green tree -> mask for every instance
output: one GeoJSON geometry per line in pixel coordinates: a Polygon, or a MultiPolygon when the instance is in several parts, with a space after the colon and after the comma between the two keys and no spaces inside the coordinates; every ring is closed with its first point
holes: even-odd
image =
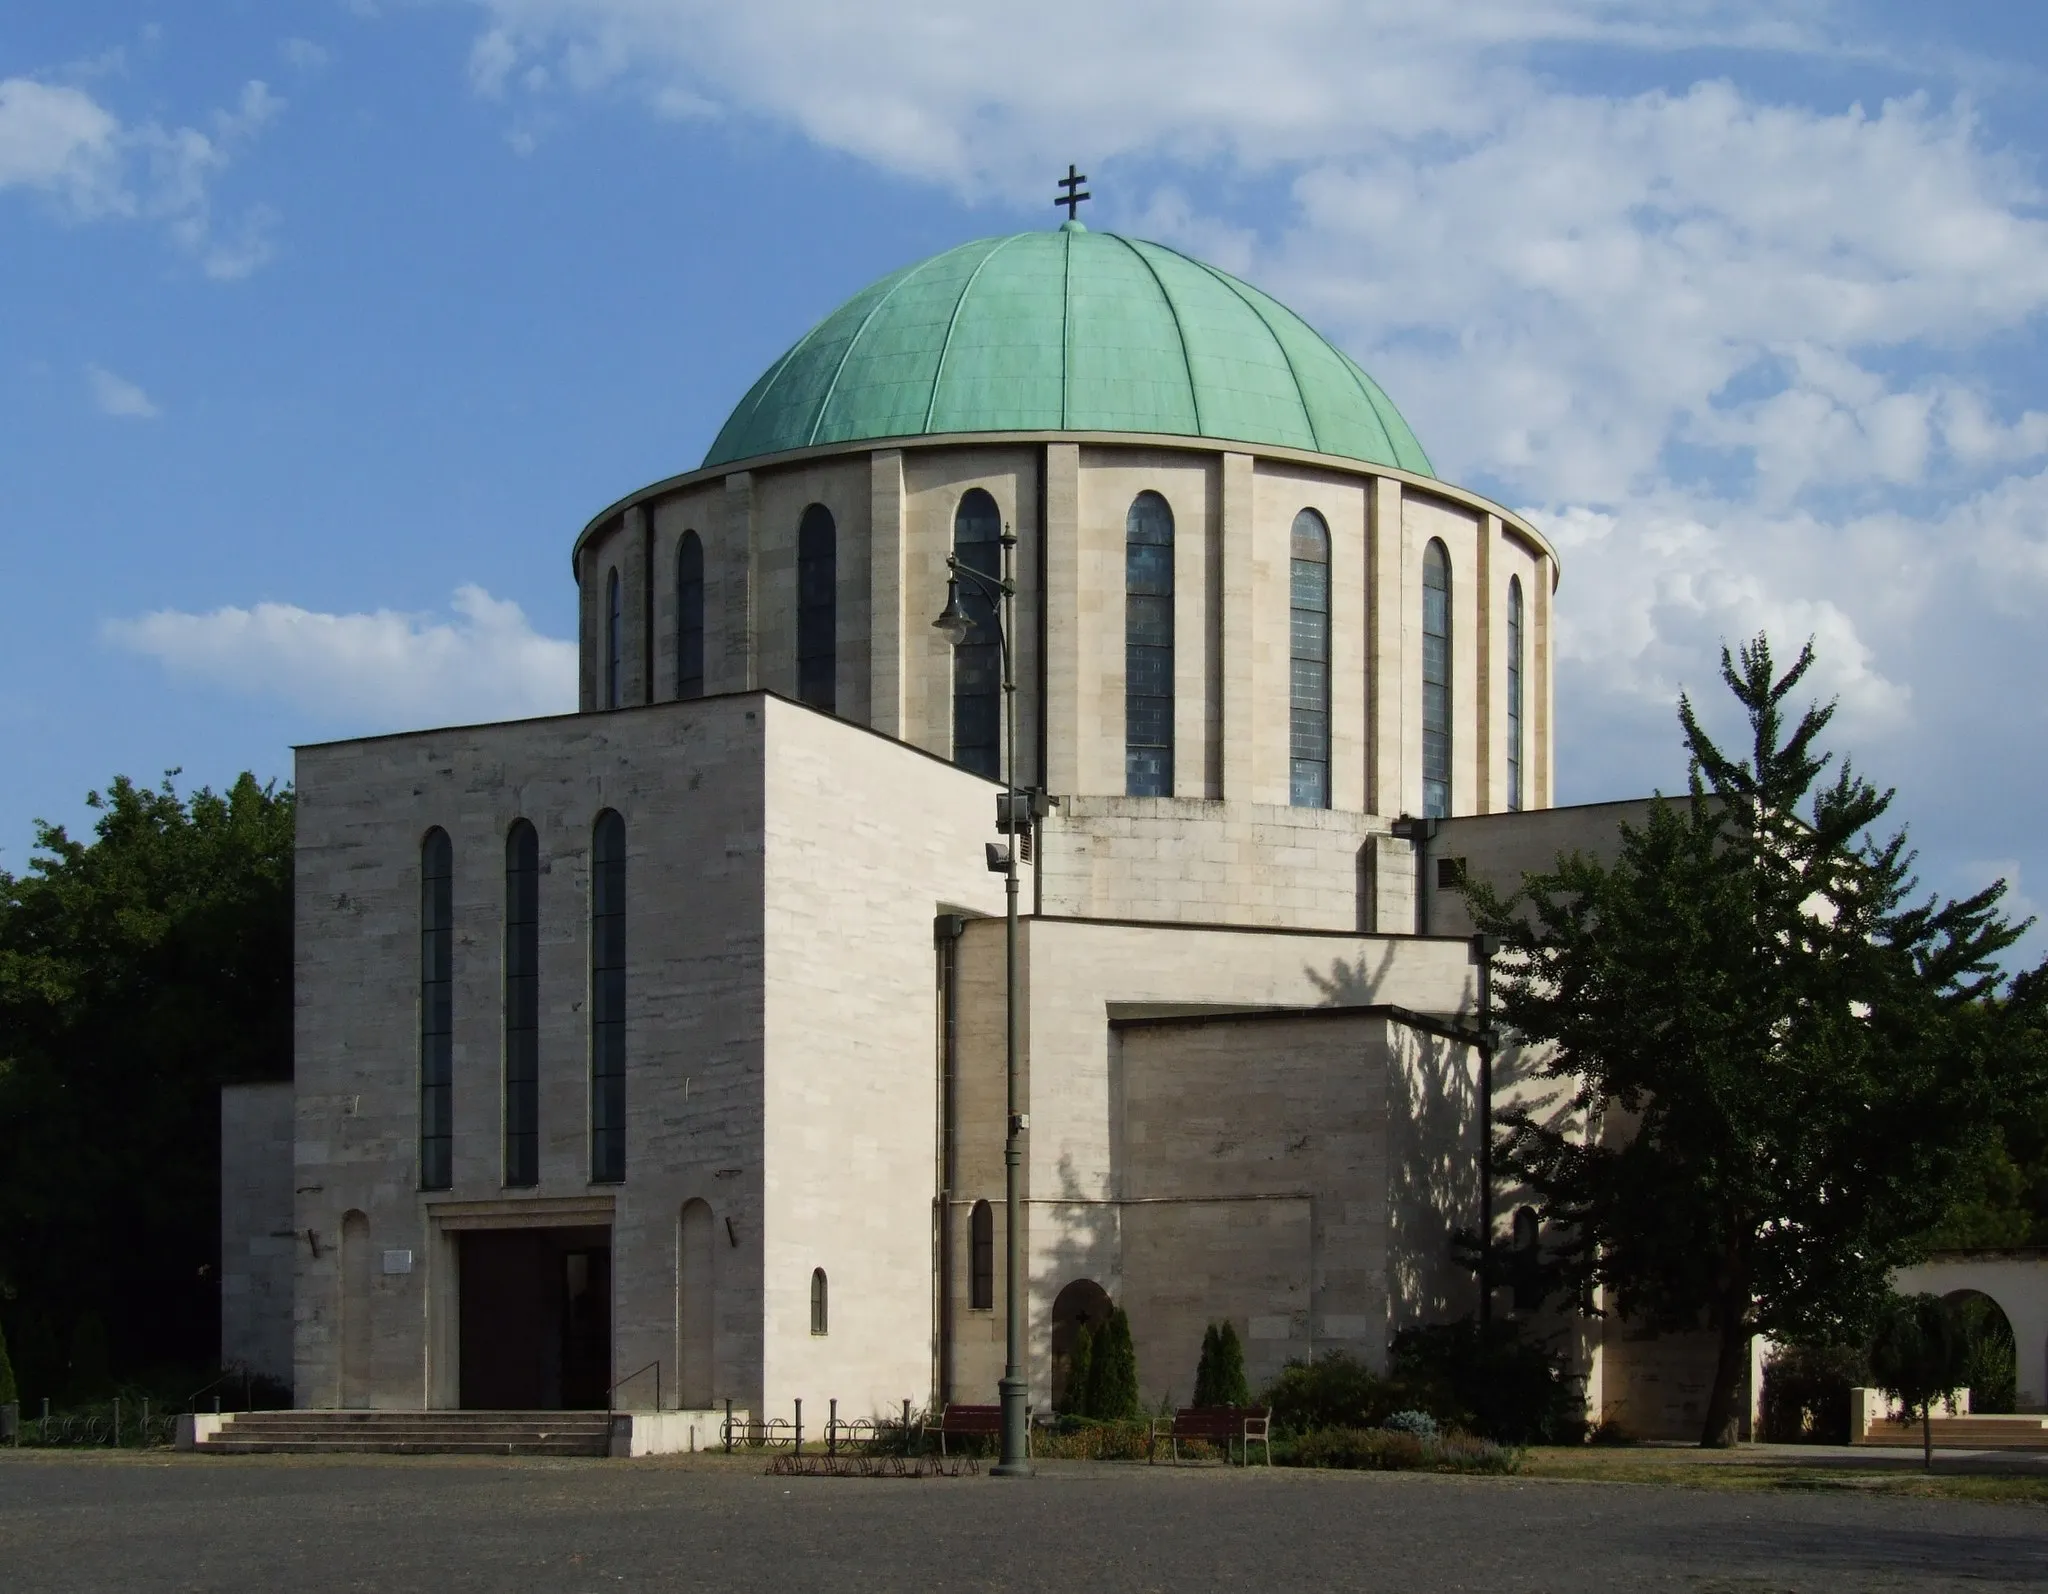
{"type": "Polygon", "coordinates": [[[1220,1323],[1212,1323],[1206,1328],[1196,1376],[1193,1404],[1197,1406],[1241,1406],[1250,1404],[1249,1388],[1245,1373],[1242,1345],[1232,1322],[1226,1319],[1220,1323]]]}
{"type": "Polygon", "coordinates": [[[4,1328],[0,1326],[0,1406],[16,1403],[20,1398],[13,1366],[8,1349],[4,1328]]]}
{"type": "Polygon", "coordinates": [[[160,1364],[209,1365],[218,1354],[219,1088],[229,1082],[290,1077],[293,797],[244,774],[225,792],[178,793],[169,776],[157,791],[120,779],[87,799],[98,815],[90,843],[40,824],[35,857],[21,876],[0,872],[0,1287],[24,1382],[61,1395],[67,1354],[88,1316],[108,1326],[113,1374],[160,1364]]]}
{"type": "Polygon", "coordinates": [[[1106,1322],[1093,1334],[1083,1414],[1101,1420],[1128,1420],[1142,1417],[1135,1352],[1127,1315],[1121,1307],[1113,1307],[1106,1322]]]}
{"type": "Polygon", "coordinates": [[[1916,1410],[1922,1420],[1924,1469],[1932,1472],[1931,1406],[1962,1388],[1968,1371],[1970,1346],[1966,1327],[1950,1304],[1929,1293],[1896,1299],[1880,1317],[1869,1355],[1872,1375],[1878,1387],[1901,1402],[1909,1419],[1916,1410]]]}
{"type": "Polygon", "coordinates": [[[1505,901],[1477,884],[1469,891],[1480,925],[1503,939],[1499,1016],[1559,1091],[1551,1102],[1505,1113],[1496,1167],[1539,1193],[1538,1218],[1559,1236],[1553,1277],[1571,1296],[1657,1331],[1709,1328],[1719,1341],[1700,1442],[1733,1442],[1738,1388],[1754,1333],[1791,1343],[1860,1341],[1888,1293],[1889,1270],[1914,1256],[1959,1173],[1983,1156],[1990,1128],[2042,1079],[2041,1050],[2024,1020],[2039,1008],[2040,974],[2016,981],[2012,1001],[1996,1002],[1997,958],[2024,931],[1999,915],[2003,882],[1962,901],[1916,903],[1904,837],[1872,838],[1893,800],[1844,764],[1829,783],[1819,741],[1834,708],[1810,707],[1788,727],[1786,703],[1814,662],[1810,645],[1781,676],[1763,637],[1722,659],[1722,676],[1748,718],[1749,756],[1730,758],[1706,733],[1687,698],[1678,711],[1693,765],[1686,799],[1654,802],[1642,828],[1627,826],[1614,864],[1571,854],[1505,901]]]}
{"type": "Polygon", "coordinates": [[[1096,1329],[1084,1322],[1078,1327],[1068,1365],[1064,1398],[1066,1411],[1071,1415],[1090,1416],[1089,1399],[1096,1341],[1096,1329]]]}

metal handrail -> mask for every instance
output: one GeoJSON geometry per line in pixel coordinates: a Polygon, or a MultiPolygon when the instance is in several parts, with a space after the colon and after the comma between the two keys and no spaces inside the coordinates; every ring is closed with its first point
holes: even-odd
{"type": "Polygon", "coordinates": [[[215,1379],[189,1394],[185,1403],[191,1412],[197,1413],[196,1402],[198,1398],[234,1378],[240,1378],[244,1383],[244,1406],[246,1410],[252,1406],[251,1393],[252,1372],[247,1364],[224,1369],[215,1379]]]}
{"type": "Polygon", "coordinates": [[[608,1411],[615,1414],[617,1410],[614,1398],[616,1390],[652,1369],[655,1377],[656,1412],[662,1411],[661,1359],[657,1359],[615,1381],[607,1390],[608,1411]]]}

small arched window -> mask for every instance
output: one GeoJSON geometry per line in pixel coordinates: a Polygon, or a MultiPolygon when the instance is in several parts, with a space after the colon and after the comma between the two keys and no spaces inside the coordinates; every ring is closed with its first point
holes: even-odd
{"type": "Polygon", "coordinates": [[[1293,806],[1330,807],[1330,540],[1326,523],[1317,511],[1305,507],[1295,517],[1291,531],[1290,588],[1290,800],[1293,806]]]}
{"type": "Polygon", "coordinates": [[[623,700],[623,615],[620,573],[614,568],[607,575],[605,632],[606,644],[604,671],[604,706],[608,709],[619,709],[623,700]]]}
{"type": "Polygon", "coordinates": [[[823,1268],[815,1268],[811,1277],[810,1296],[810,1332],[816,1336],[825,1336],[829,1330],[829,1309],[827,1276],[823,1268]]]}
{"type": "Polygon", "coordinates": [[[970,1306],[975,1309],[993,1308],[995,1259],[993,1212],[990,1202],[982,1199],[973,1205],[970,1220],[970,1306]]]}
{"type": "Polygon", "coordinates": [[[420,1005],[420,1185],[426,1190],[450,1189],[452,1177],[452,845],[446,832],[437,826],[424,837],[421,852],[420,936],[421,946],[420,1005]]]}
{"type": "Polygon", "coordinates": [[[800,700],[831,712],[836,706],[836,526],[830,511],[815,502],[804,511],[799,527],[797,569],[797,694],[800,700]]]}
{"type": "Polygon", "coordinates": [[[537,834],[533,825],[521,818],[509,830],[506,847],[504,961],[504,1183],[512,1187],[530,1187],[538,1182],[538,953],[539,939],[537,834]]]}
{"type": "MultiPolygon", "coordinates": [[[[966,640],[954,649],[953,759],[961,768],[993,778],[1000,775],[1001,648],[994,600],[973,581],[959,582],[959,604],[974,625],[966,640]]],[[[960,565],[994,579],[1000,574],[1001,517],[997,504],[988,492],[975,488],[964,495],[954,517],[954,551],[960,565]]]]}
{"type": "Polygon", "coordinates": [[[1506,763],[1507,775],[1507,805],[1511,812],[1523,808],[1523,670],[1524,648],[1523,591],[1519,576],[1512,576],[1509,583],[1507,621],[1506,702],[1507,733],[1506,763]]]}
{"type": "Polygon", "coordinates": [[[618,1182],[625,1178],[626,1038],[626,866],[624,821],[615,811],[607,810],[596,820],[593,836],[591,890],[591,1181],[618,1182]]]}
{"type": "Polygon", "coordinates": [[[1542,1293],[1540,1274],[1539,1225],[1537,1213],[1532,1207],[1523,1206],[1514,1211],[1510,1267],[1514,1293],[1514,1305],[1517,1310],[1533,1310],[1541,1305],[1542,1293]]]}
{"type": "Polygon", "coordinates": [[[1173,791],[1174,647],[1174,524],[1171,509],[1162,495],[1146,490],[1134,499],[1126,515],[1126,694],[1127,795],[1169,797],[1173,791]]]}
{"type": "Polygon", "coordinates": [[[1451,580],[1448,553],[1441,541],[1433,539],[1426,546],[1423,560],[1422,651],[1422,744],[1423,812],[1426,817],[1449,818],[1452,801],[1451,580]]]}
{"type": "Polygon", "coordinates": [[[679,699],[691,699],[704,695],[704,589],[703,546],[697,534],[692,530],[684,532],[677,554],[676,694],[679,699]]]}

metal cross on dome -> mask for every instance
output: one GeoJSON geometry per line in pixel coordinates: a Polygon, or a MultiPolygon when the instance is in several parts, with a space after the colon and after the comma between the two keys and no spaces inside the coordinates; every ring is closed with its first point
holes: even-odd
{"type": "Polygon", "coordinates": [[[1068,220],[1076,220],[1078,207],[1081,202],[1089,200],[1092,196],[1079,186],[1087,181],[1086,174],[1079,174],[1071,162],[1068,174],[1056,184],[1066,192],[1055,199],[1055,206],[1065,205],[1068,211],[1068,220]]]}

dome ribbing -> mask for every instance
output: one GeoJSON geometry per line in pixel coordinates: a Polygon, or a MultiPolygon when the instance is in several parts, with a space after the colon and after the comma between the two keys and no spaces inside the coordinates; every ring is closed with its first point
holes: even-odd
{"type": "Polygon", "coordinates": [[[970,242],[898,271],[857,294],[816,326],[761,377],[731,414],[703,461],[709,467],[816,445],[949,433],[1078,431],[1163,434],[1299,448],[1433,476],[1427,457],[1391,401],[1359,366],[1276,300],[1236,278],[1161,245],[1073,227],[970,242]]]}

